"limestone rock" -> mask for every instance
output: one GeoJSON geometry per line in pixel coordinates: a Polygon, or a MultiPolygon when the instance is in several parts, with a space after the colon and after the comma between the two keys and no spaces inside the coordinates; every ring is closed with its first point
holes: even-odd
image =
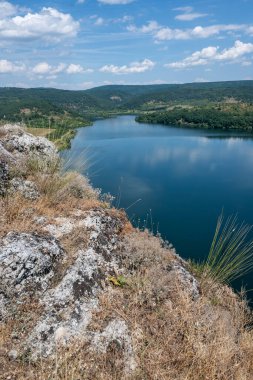
{"type": "Polygon", "coordinates": [[[20,233],[13,233],[8,233],[6,237],[2,239],[0,249],[0,292],[3,297],[0,301],[0,305],[6,308],[6,304],[15,302],[16,296],[20,299],[24,296],[30,293],[45,291],[53,277],[57,263],[63,256],[64,252],[55,238],[42,236],[36,234],[20,233]]]}
{"type": "Polygon", "coordinates": [[[10,124],[9,123],[2,125],[0,128],[0,132],[2,136],[3,136],[14,134],[21,135],[24,133],[24,129],[21,125],[21,124],[18,123],[14,124],[10,124]]]}
{"type": "Polygon", "coordinates": [[[185,289],[186,292],[190,294],[190,295],[193,300],[197,300],[199,298],[200,294],[199,289],[200,287],[198,282],[195,277],[193,277],[183,265],[179,262],[175,262],[172,267],[170,273],[172,276],[175,275],[181,284],[183,289],[185,289]]]}
{"type": "Polygon", "coordinates": [[[98,352],[105,353],[110,345],[114,343],[118,346],[116,349],[122,351],[123,355],[125,373],[128,374],[135,370],[137,366],[135,359],[135,357],[131,340],[130,332],[127,325],[125,321],[120,319],[116,319],[111,321],[101,333],[100,332],[93,334],[92,344],[93,348],[98,352]]]}
{"type": "MultiPolygon", "coordinates": [[[[98,295],[103,291],[103,284],[110,275],[114,274],[118,269],[118,264],[112,252],[117,248],[117,240],[116,236],[121,228],[121,222],[118,218],[113,219],[101,210],[87,213],[81,223],[89,229],[90,237],[87,250],[78,250],[76,254],[76,260],[67,270],[59,283],[53,288],[45,292],[44,296],[41,302],[45,309],[45,311],[38,322],[27,341],[27,345],[32,348],[33,358],[35,358],[39,355],[48,356],[54,352],[56,344],[60,342],[65,343],[74,338],[89,341],[91,337],[91,333],[87,329],[92,317],[92,313],[99,305],[98,295]]],[[[74,220],[69,221],[65,218],[57,219],[57,229],[50,225],[51,232],[58,236],[70,232],[74,224],[74,220]]]]}
{"type": "Polygon", "coordinates": [[[0,161],[8,163],[14,163],[15,160],[12,154],[5,149],[1,143],[0,144],[0,161]]]}
{"type": "Polygon", "coordinates": [[[13,178],[10,182],[10,192],[18,192],[22,194],[26,199],[35,200],[40,196],[39,192],[35,183],[31,181],[20,179],[22,178],[13,178]]]}
{"type": "Polygon", "coordinates": [[[32,156],[37,156],[41,158],[46,157],[50,158],[56,155],[56,149],[53,143],[45,138],[41,137],[36,137],[28,133],[24,132],[24,130],[20,129],[16,133],[14,128],[14,132],[12,133],[9,132],[2,140],[2,144],[6,150],[10,152],[15,156],[21,156],[25,154],[32,156]]]}
{"type": "Polygon", "coordinates": [[[9,186],[10,175],[9,172],[9,166],[5,161],[1,161],[0,159],[0,196],[5,196],[7,193],[9,186]]]}

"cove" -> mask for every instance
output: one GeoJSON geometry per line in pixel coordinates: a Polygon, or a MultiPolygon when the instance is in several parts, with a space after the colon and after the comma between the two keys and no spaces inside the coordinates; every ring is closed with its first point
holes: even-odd
{"type": "MultiPolygon", "coordinates": [[[[239,220],[253,225],[253,138],[242,133],[180,128],[173,126],[142,124],[135,122],[135,116],[120,116],[114,118],[95,121],[93,126],[80,128],[72,142],[71,150],[62,154],[71,158],[72,168],[79,167],[77,163],[86,155],[90,163],[88,173],[85,168],[83,174],[87,174],[93,186],[100,188],[105,193],[110,192],[115,198],[114,205],[125,209],[133,224],[151,229],[154,233],[159,232],[163,238],[171,243],[182,257],[200,260],[207,256],[215,228],[217,219],[223,208],[225,216],[237,213],[239,220]]],[[[249,289],[253,288],[253,275],[251,274],[236,283],[236,288],[240,287],[242,283],[249,289]]]]}

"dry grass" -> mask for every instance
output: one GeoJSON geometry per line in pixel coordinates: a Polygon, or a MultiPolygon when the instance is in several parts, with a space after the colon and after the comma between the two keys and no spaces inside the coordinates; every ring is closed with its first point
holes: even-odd
{"type": "Polygon", "coordinates": [[[26,127],[26,129],[25,129],[27,132],[32,134],[37,137],[45,137],[50,133],[54,132],[55,130],[56,129],[42,128],[38,128],[26,127]]]}
{"type": "MultiPolygon", "coordinates": [[[[109,206],[98,199],[99,193],[91,187],[87,179],[79,174],[74,172],[61,173],[60,168],[61,163],[57,157],[51,161],[39,161],[36,158],[27,160],[26,165],[22,173],[18,173],[21,178],[29,180],[36,184],[40,197],[35,201],[27,199],[21,193],[10,194],[0,199],[0,237],[11,231],[16,231],[37,232],[41,228],[35,224],[35,219],[41,216],[45,217],[49,220],[61,216],[67,217],[72,215],[74,210],[80,210],[85,211],[99,207],[107,207],[109,206]]],[[[17,170],[13,173],[17,176],[17,170]]]]}
{"type": "MultiPolygon", "coordinates": [[[[253,332],[247,328],[252,321],[245,302],[235,295],[229,287],[206,282],[201,285],[201,296],[194,302],[178,279],[168,269],[175,258],[173,253],[163,248],[160,241],[146,233],[135,232],[125,236],[119,255],[126,270],[127,285],[121,288],[113,287],[101,296],[100,303],[101,307],[94,315],[89,327],[91,331],[102,331],[112,319],[120,318],[125,320],[130,330],[138,367],[134,374],[126,374],[124,370],[123,349],[113,341],[105,354],[91,352],[88,345],[77,341],[59,349],[55,358],[34,364],[22,360],[15,367],[11,361],[7,374],[14,380],[75,380],[80,379],[115,380],[119,379],[144,380],[162,379],[174,380],[251,380],[253,376],[253,332]]],[[[6,372],[1,379],[6,379],[6,372]]]]}
{"type": "MultiPolygon", "coordinates": [[[[123,268],[126,286],[116,287],[108,282],[107,289],[100,298],[100,309],[95,312],[89,327],[90,331],[103,331],[110,321],[116,318],[124,319],[131,333],[132,342],[138,367],[134,373],[128,374],[124,371],[123,349],[114,340],[103,355],[90,350],[89,345],[83,342],[70,342],[67,347],[60,347],[55,358],[30,363],[28,354],[15,361],[8,358],[8,351],[16,347],[16,335],[19,341],[24,339],[41,312],[38,302],[31,300],[13,310],[13,315],[5,325],[0,326],[0,380],[125,380],[253,380],[253,331],[248,327],[252,325],[252,317],[244,300],[235,295],[229,287],[220,285],[209,278],[200,278],[200,295],[197,300],[193,300],[188,290],[182,283],[172,268],[172,263],[176,260],[174,252],[164,248],[162,242],[148,233],[134,230],[127,220],[123,211],[108,209],[109,215],[122,218],[125,225],[121,234],[122,244],[117,254],[123,268]]],[[[35,225],[34,217],[45,216],[48,222],[59,216],[73,216],[73,211],[78,210],[86,211],[98,207],[109,207],[99,201],[96,193],[85,179],[76,173],[60,174],[58,161],[49,165],[39,162],[28,162],[25,175],[29,179],[35,182],[41,195],[37,201],[28,200],[17,194],[9,198],[0,199],[0,237],[10,231],[35,232],[45,233],[41,225],[35,225]]],[[[77,228],[74,232],[61,238],[60,242],[68,255],[63,267],[59,267],[55,278],[56,284],[75,257],[76,247],[86,248],[87,232],[84,228],[77,228]]]]}

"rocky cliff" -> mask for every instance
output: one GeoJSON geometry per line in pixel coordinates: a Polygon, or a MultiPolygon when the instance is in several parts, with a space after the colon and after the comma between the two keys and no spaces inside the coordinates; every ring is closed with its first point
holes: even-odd
{"type": "Polygon", "coordinates": [[[251,325],[251,315],[244,300],[235,294],[229,287],[214,283],[211,279],[195,274],[188,263],[183,260],[159,238],[151,235],[148,231],[135,230],[129,222],[123,210],[117,210],[103,200],[99,191],[92,188],[87,179],[78,174],[64,170],[53,144],[44,138],[33,137],[18,125],[6,125],[0,128],[0,304],[1,334],[0,340],[1,379],[159,379],[253,379],[253,349],[251,325]]]}

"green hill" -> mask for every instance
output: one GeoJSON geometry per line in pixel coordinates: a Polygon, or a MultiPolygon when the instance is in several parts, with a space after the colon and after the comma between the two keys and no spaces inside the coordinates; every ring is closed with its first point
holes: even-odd
{"type": "Polygon", "coordinates": [[[200,83],[180,84],[142,85],[119,85],[103,86],[87,90],[77,91],[64,90],[49,88],[33,88],[29,89],[19,88],[0,88],[0,122],[24,122],[28,127],[53,129],[55,133],[51,132],[50,137],[59,140],[65,135],[69,136],[63,147],[69,144],[69,140],[73,135],[74,128],[91,124],[93,120],[99,117],[106,117],[116,113],[140,113],[154,111],[166,111],[174,106],[187,107],[198,106],[205,107],[212,103],[253,103],[253,81],[233,81],[229,82],[200,83]]]}
{"type": "Polygon", "coordinates": [[[220,102],[226,98],[231,98],[245,102],[253,102],[253,81],[237,81],[235,82],[199,83],[183,84],[173,84],[128,86],[120,85],[104,86],[82,91],[76,91],[62,90],[50,88],[33,88],[29,89],[15,88],[0,88],[0,119],[19,120],[28,110],[35,110],[39,113],[47,115],[53,114],[62,114],[62,112],[67,112],[74,116],[84,116],[89,120],[97,112],[116,110],[139,109],[149,104],[164,103],[175,103],[179,102],[184,103],[212,101],[220,102]]]}

